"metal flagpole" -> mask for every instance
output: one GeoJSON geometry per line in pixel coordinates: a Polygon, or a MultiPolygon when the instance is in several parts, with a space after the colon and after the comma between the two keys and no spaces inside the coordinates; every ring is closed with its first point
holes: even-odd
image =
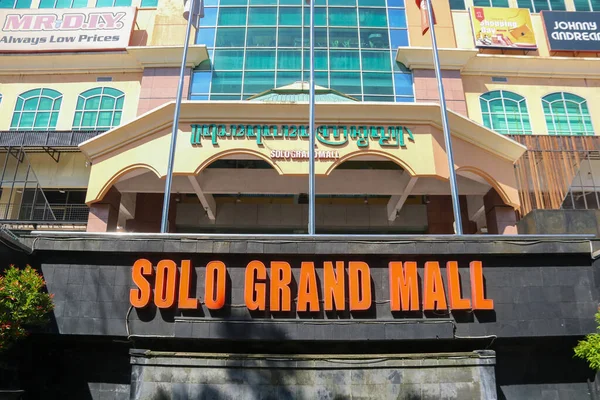
{"type": "Polygon", "coordinates": [[[178,130],[181,102],[183,90],[185,70],[192,23],[192,20],[199,17],[195,14],[194,2],[203,0],[190,0],[189,11],[187,18],[187,25],[184,45],[176,100],[172,128],[173,126],[170,147],[167,172],[162,213],[161,228],[161,233],[166,233],[168,228],[168,215],[170,200],[176,143],[178,130]]]}
{"type": "Polygon", "coordinates": [[[449,176],[454,216],[455,224],[455,230],[457,235],[462,235],[463,233],[457,184],[456,175],[454,164],[453,154],[450,131],[449,129],[447,113],[445,97],[442,81],[436,37],[435,32],[431,0],[423,0],[423,4],[427,7],[429,26],[431,36],[433,52],[434,64],[439,94],[440,99],[441,115],[442,123],[449,170],[449,176]]]}
{"type": "Polygon", "coordinates": [[[314,66],[314,4],[315,0],[310,0],[310,26],[309,30],[310,42],[310,61],[309,84],[309,155],[309,208],[308,235],[315,235],[315,173],[314,169],[315,165],[315,137],[316,133],[315,128],[315,117],[314,115],[315,99],[314,66]]]}

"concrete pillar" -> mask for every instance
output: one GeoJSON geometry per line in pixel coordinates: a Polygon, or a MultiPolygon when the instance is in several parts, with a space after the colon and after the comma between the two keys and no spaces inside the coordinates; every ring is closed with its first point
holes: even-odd
{"type": "Polygon", "coordinates": [[[492,188],[484,197],[484,203],[488,234],[517,234],[517,223],[515,210],[510,206],[505,204],[497,192],[492,188]]]}
{"type": "MultiPolygon", "coordinates": [[[[466,100],[460,71],[442,70],[442,82],[444,89],[446,101],[448,109],[456,112],[464,116],[468,116],[466,100]]],[[[437,81],[434,70],[421,70],[417,69],[413,71],[415,102],[439,103],[439,95],[437,87],[437,81]]]]}
{"type": "Polygon", "coordinates": [[[121,194],[116,188],[111,187],[102,200],[91,205],[88,217],[87,230],[89,232],[109,232],[116,231],[119,213],[119,209],[121,194]]]}
{"type": "MultiPolygon", "coordinates": [[[[428,196],[427,210],[428,234],[454,234],[454,216],[453,212],[452,199],[450,195],[436,195],[434,196],[428,196]]],[[[462,195],[459,198],[463,231],[464,234],[471,234],[476,233],[477,228],[474,222],[469,220],[469,217],[466,196],[462,195]]]]}
{"type": "MultiPolygon", "coordinates": [[[[138,116],[147,112],[166,103],[176,99],[180,68],[178,67],[171,67],[167,68],[145,68],[143,74],[141,82],[141,88],[137,114],[138,116]]],[[[185,72],[183,93],[182,98],[186,101],[191,79],[192,69],[188,67],[185,72]]]]}
{"type": "MultiPolygon", "coordinates": [[[[161,224],[163,202],[164,196],[162,193],[137,193],[136,196],[135,218],[126,221],[126,231],[133,232],[159,233],[161,224]]],[[[176,199],[177,195],[171,195],[169,214],[169,227],[168,231],[172,233],[176,231],[175,227],[176,211],[177,204],[176,199]]]]}

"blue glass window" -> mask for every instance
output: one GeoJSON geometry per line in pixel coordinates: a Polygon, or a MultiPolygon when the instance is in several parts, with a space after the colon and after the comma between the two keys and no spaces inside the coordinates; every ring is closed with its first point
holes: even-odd
{"type": "Polygon", "coordinates": [[[31,8],[31,0],[0,0],[0,9],[24,9],[31,8]]]}
{"type": "Polygon", "coordinates": [[[403,29],[390,29],[391,43],[391,47],[395,49],[395,48],[408,46],[409,42],[408,41],[408,35],[407,30],[403,29]]]}
{"type": "Polygon", "coordinates": [[[413,96],[413,83],[412,74],[402,73],[394,73],[395,94],[399,96],[400,95],[408,95],[413,96]]]}
{"type": "MultiPolygon", "coordinates": [[[[116,7],[127,6],[131,6],[131,0],[97,0],[96,5],[96,7],[116,7]]],[[[0,4],[1,2],[3,0],[0,0],[0,4]]]]}
{"type": "Polygon", "coordinates": [[[247,9],[238,7],[223,7],[219,9],[218,24],[220,26],[246,26],[246,21],[247,9]]]}
{"type": "Polygon", "coordinates": [[[276,33],[276,28],[247,28],[247,34],[246,47],[275,47],[276,33]]]}
{"type": "Polygon", "coordinates": [[[244,94],[250,95],[260,93],[264,91],[269,90],[273,88],[275,83],[275,76],[274,72],[266,72],[246,72],[244,78],[244,94]]]}
{"type": "Polygon", "coordinates": [[[215,50],[214,57],[213,66],[215,70],[242,70],[244,62],[244,50],[215,50]]]}
{"type": "Polygon", "coordinates": [[[389,26],[393,28],[406,28],[407,26],[405,10],[401,9],[388,9],[389,17],[389,26]]]}
{"type": "Polygon", "coordinates": [[[301,15],[302,9],[299,7],[279,7],[279,25],[295,25],[300,26],[302,18],[301,15]]]}
{"type": "Polygon", "coordinates": [[[250,26],[269,26],[276,25],[277,21],[277,8],[273,7],[250,7],[249,11],[248,24],[250,26]]]}
{"type": "Polygon", "coordinates": [[[215,38],[215,33],[216,29],[214,28],[201,28],[197,30],[196,40],[196,44],[203,44],[210,48],[214,46],[215,38]]]}
{"type": "Polygon", "coordinates": [[[191,86],[191,92],[192,96],[197,93],[207,93],[209,92],[212,73],[211,71],[195,71],[194,74],[191,86]]]}
{"type": "Polygon", "coordinates": [[[56,90],[43,88],[45,89],[36,89],[30,90],[19,95],[17,99],[10,128],[12,130],[19,130],[23,129],[32,130],[55,130],[62,101],[62,94],[56,90]]]}
{"type": "Polygon", "coordinates": [[[201,22],[201,26],[215,26],[217,21],[217,8],[211,7],[205,7],[205,14],[204,18],[202,18],[201,22]]]}
{"type": "Polygon", "coordinates": [[[362,54],[362,69],[365,71],[388,71],[388,72],[392,70],[391,65],[390,55],[389,51],[373,51],[363,50],[361,54],[362,54]]]}
{"type": "Polygon", "coordinates": [[[246,28],[223,28],[219,27],[217,30],[216,39],[216,47],[244,47],[245,37],[246,28]]]}
{"type": "Polygon", "coordinates": [[[228,72],[214,71],[212,80],[211,93],[241,93],[242,79],[242,72],[228,72]]]}

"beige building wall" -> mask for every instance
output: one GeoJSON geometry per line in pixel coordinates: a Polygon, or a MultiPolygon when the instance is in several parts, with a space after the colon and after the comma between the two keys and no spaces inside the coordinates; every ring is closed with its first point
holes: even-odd
{"type": "Polygon", "coordinates": [[[541,99],[548,94],[556,92],[568,92],[582,97],[587,100],[588,108],[591,116],[595,134],[600,134],[600,114],[594,111],[600,109],[600,80],[592,80],[584,78],[578,79],[561,79],[526,77],[507,77],[508,82],[493,83],[491,76],[463,76],[463,83],[469,118],[482,124],[482,117],[479,96],[483,93],[495,90],[506,90],[514,92],[526,98],[533,134],[548,134],[541,99]]]}
{"type": "MultiPolygon", "coordinates": [[[[39,153],[28,153],[23,163],[19,163],[17,172],[15,176],[16,158],[9,155],[9,161],[6,168],[4,177],[3,188],[10,188],[12,185],[12,180],[14,176],[16,181],[29,181],[28,186],[32,185],[36,178],[41,186],[45,189],[59,189],[63,188],[80,189],[85,189],[88,185],[90,170],[89,163],[85,156],[79,152],[62,152],[58,162],[54,161],[48,154],[41,152],[39,153]],[[27,162],[31,165],[33,172],[29,171],[29,176],[27,176],[27,162]]],[[[14,188],[22,187],[23,183],[15,183],[14,188]]],[[[4,153],[1,159],[4,165],[4,153]]]]}
{"type": "Polygon", "coordinates": [[[41,75],[22,75],[0,76],[0,92],[2,99],[0,106],[0,130],[9,130],[17,98],[20,94],[32,89],[43,88],[58,90],[63,96],[57,124],[56,130],[71,130],[79,94],[89,89],[100,87],[110,87],[120,90],[125,93],[125,98],[121,123],[126,123],[136,117],[141,83],[142,73],[109,73],[105,74],[63,74],[41,75]],[[97,82],[98,77],[112,77],[112,82],[97,82]]]}

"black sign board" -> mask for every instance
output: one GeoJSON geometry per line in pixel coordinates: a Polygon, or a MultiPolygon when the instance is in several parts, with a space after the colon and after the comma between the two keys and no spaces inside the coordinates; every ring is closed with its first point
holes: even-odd
{"type": "Polygon", "coordinates": [[[595,52],[600,51],[600,12],[568,12],[542,11],[541,15],[543,20],[550,52],[551,51],[584,51],[595,52]]]}

